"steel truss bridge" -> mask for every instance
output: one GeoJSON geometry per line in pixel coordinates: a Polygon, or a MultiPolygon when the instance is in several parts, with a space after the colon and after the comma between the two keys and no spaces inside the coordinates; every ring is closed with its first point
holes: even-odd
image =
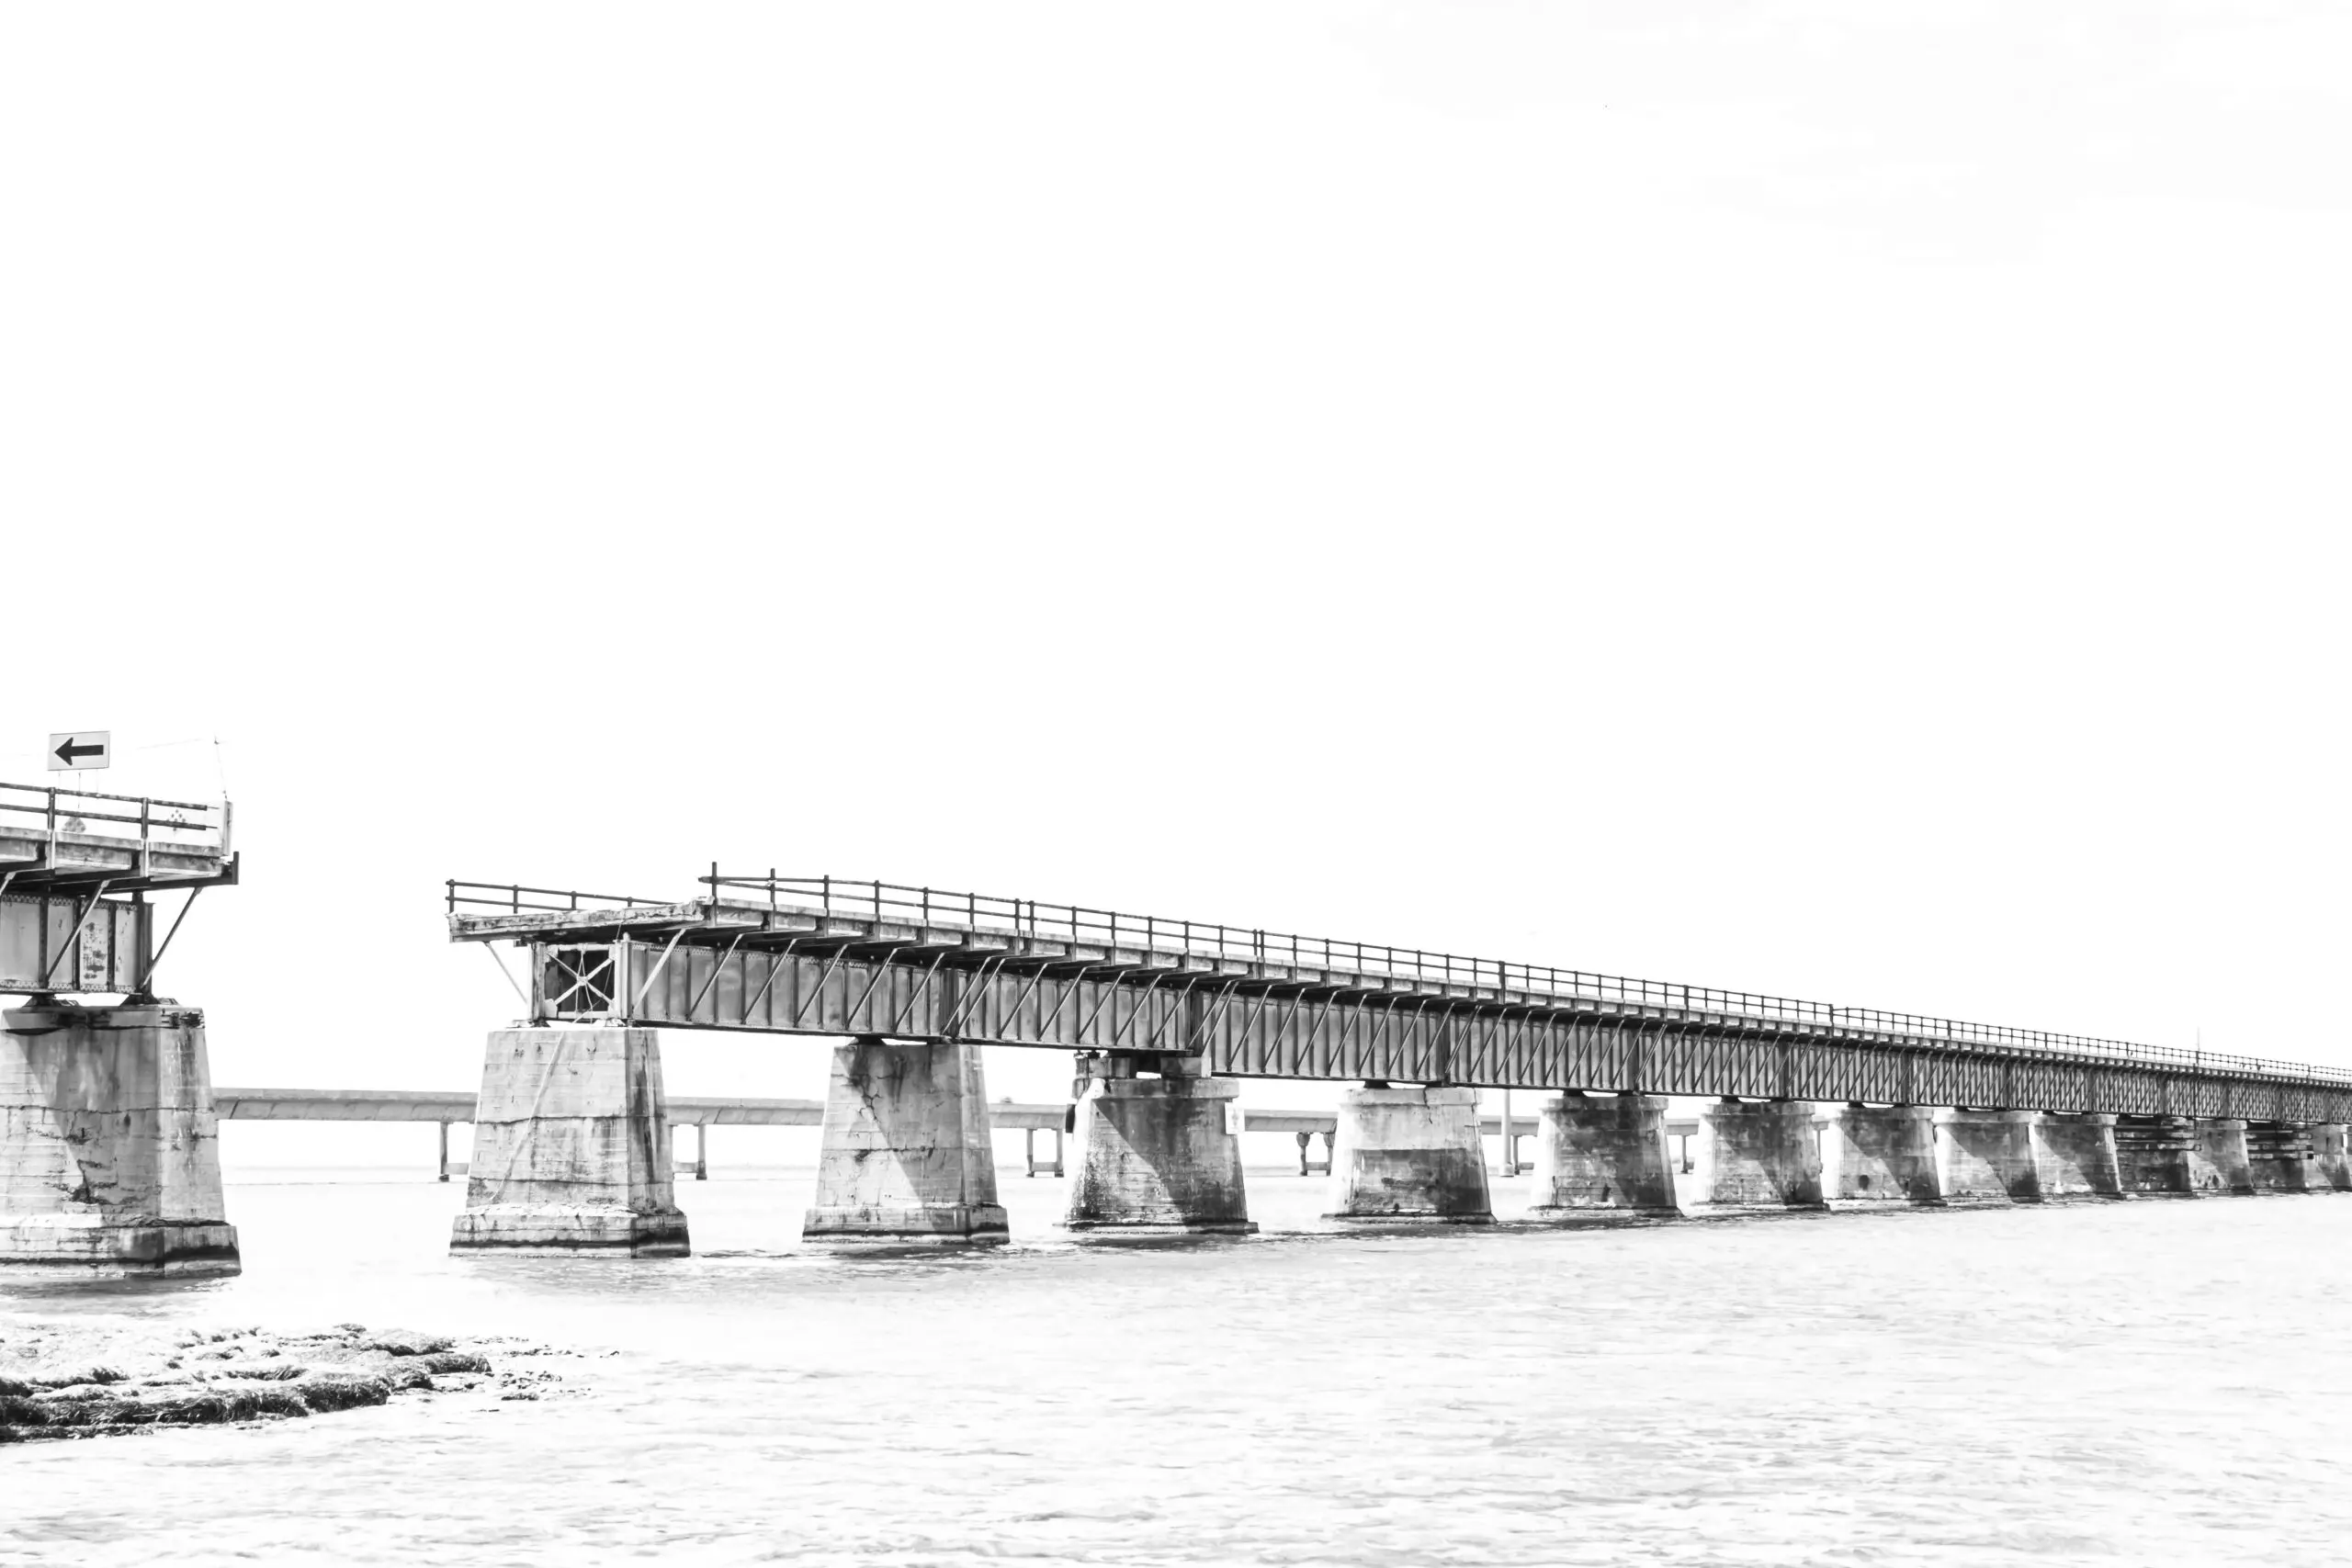
{"type": "Polygon", "coordinates": [[[528,982],[515,981],[534,1021],[978,1043],[1117,1054],[1201,1056],[1208,1072],[1235,1077],[1448,1083],[1487,1087],[2324,1122],[2352,1122],[2352,1071],[1836,1006],[1824,1003],[1033,901],[838,878],[722,875],[714,864],[700,897],[679,903],[454,880],[447,886],[451,939],[527,948],[528,982]]]}

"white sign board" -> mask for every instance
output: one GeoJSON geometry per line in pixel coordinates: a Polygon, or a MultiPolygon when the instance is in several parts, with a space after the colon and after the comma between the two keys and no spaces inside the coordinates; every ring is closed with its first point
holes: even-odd
{"type": "Polygon", "coordinates": [[[50,734],[47,750],[47,766],[50,771],[100,769],[109,767],[111,758],[110,731],[55,733],[50,734]]]}
{"type": "Polygon", "coordinates": [[[1225,1130],[1227,1134],[1237,1136],[1245,1131],[1245,1113],[1238,1100],[1225,1101],[1224,1111],[1225,1118],[1225,1130]]]}

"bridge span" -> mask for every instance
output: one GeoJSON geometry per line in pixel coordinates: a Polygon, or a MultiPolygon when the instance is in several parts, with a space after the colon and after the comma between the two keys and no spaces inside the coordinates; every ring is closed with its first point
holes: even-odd
{"type": "MultiPolygon", "coordinates": [[[[726,875],[714,864],[695,897],[667,901],[453,880],[447,909],[451,940],[519,948],[526,1026],[492,1036],[480,1126],[505,1169],[532,1168],[550,1094],[608,1085],[563,1115],[640,1130],[659,1123],[657,1030],[752,1032],[836,1040],[810,1240],[843,1244],[1001,1240],[983,1115],[981,1044],[1070,1051],[1080,1157],[1067,1223],[1075,1231],[1130,1235],[1250,1230],[1236,1137],[1248,1124],[1233,1079],[1273,1077],[1350,1081],[1336,1123],[1334,1218],[1381,1224],[1491,1221],[1477,1105],[1481,1088],[1541,1092],[1535,1218],[1564,1223],[1677,1215],[1665,1097],[1705,1098],[1713,1208],[2004,1201],[2351,1189],[2352,1071],[1072,906],[825,876],[726,875]],[[1840,1165],[1826,1181],[1814,1102],[1834,1105],[1840,1165]]],[[[477,1179],[453,1246],[683,1250],[684,1218],[640,1193],[591,1226],[545,1205],[537,1179],[477,1179]]]]}
{"type": "Polygon", "coordinates": [[[527,950],[531,1016],[548,1021],[993,1043],[1087,1052],[1193,1055],[1214,1076],[1415,1082],[1642,1094],[1937,1104],[1984,1109],[2352,1122],[2352,1070],[1895,1013],[1792,998],[1051,904],[842,879],[721,876],[713,869],[705,897],[680,903],[642,902],[503,885],[448,884],[452,940],[512,942],[527,950]]]}

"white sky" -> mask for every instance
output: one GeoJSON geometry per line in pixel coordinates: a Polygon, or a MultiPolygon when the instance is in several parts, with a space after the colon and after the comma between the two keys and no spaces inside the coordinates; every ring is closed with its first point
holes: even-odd
{"type": "MultiPolygon", "coordinates": [[[[1014,894],[2168,1043],[2347,1063],[2344,700],[2352,16],[2337,6],[2123,5],[397,6],[33,7],[0,13],[0,519],[16,592],[0,777],[37,781],[48,730],[105,727],[129,750],[100,788],[231,790],[246,881],[207,897],[165,968],[164,988],[209,1010],[216,1078],[241,1084],[466,1087],[514,1001],[487,958],[443,940],[447,876],[687,893],[708,861],[1014,894]]],[[[670,1037],[673,1091],[817,1094],[824,1054],[813,1042],[670,1037]]],[[[992,1092],[1057,1096],[1063,1057],[996,1052],[992,1092]]]]}

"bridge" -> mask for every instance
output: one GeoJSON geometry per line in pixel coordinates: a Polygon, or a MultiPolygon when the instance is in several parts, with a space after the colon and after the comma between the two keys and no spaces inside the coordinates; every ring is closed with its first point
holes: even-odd
{"type": "Polygon", "coordinates": [[[202,891],[239,881],[229,801],[192,802],[0,783],[0,992],[23,996],[24,1004],[0,1013],[0,1267],[110,1274],[234,1272],[239,1252],[222,1201],[202,1011],[155,996],[156,973],[202,891]]]}
{"type": "Polygon", "coordinates": [[[1081,908],[844,879],[722,876],[713,868],[705,897],[673,904],[453,880],[447,894],[452,940],[512,942],[528,951],[526,1007],[541,1021],[922,1040],[1196,1057],[1215,1076],[1432,1082],[1553,1090],[1956,1105],[1981,1109],[2352,1122],[2352,1070],[1978,1024],[1782,998],[1081,908]]]}
{"type": "MultiPolygon", "coordinates": [[[[213,1093],[220,1120],[436,1122],[441,1130],[439,1176],[446,1181],[449,1174],[447,1127],[475,1122],[479,1098],[471,1092],[219,1087],[213,1093]]],[[[666,1112],[671,1129],[692,1125],[697,1133],[694,1179],[707,1179],[707,1128],[717,1125],[822,1126],[824,1102],[814,1100],[666,1096],[666,1112]]],[[[1023,1132],[1029,1176],[1037,1173],[1035,1133],[1053,1132],[1052,1175],[1064,1175],[1063,1134],[1074,1125],[1076,1108],[1072,1103],[1019,1103],[1007,1099],[987,1105],[991,1128],[1023,1132]]],[[[1325,1173],[1339,1119],[1335,1111],[1251,1108],[1244,1113],[1244,1131],[1295,1134],[1298,1143],[1301,1176],[1309,1174],[1310,1138],[1325,1139],[1325,1173]]],[[[1539,1125],[1533,1118],[1512,1116],[1512,1130],[1521,1139],[1535,1134],[1539,1125]]],[[[1502,1136],[1503,1117],[1481,1117],[1481,1135],[1502,1136]]],[[[1696,1132],[1696,1122],[1669,1123],[1669,1134],[1686,1137],[1696,1132]]],[[[1515,1170],[1516,1149],[1506,1154],[1515,1170]]]]}
{"type": "MultiPolygon", "coordinates": [[[[2351,1188],[2352,1071],[1083,907],[855,879],[724,874],[714,863],[693,897],[663,899],[451,880],[445,908],[453,942],[510,945],[524,954],[521,977],[501,961],[527,1019],[493,1038],[483,1093],[484,1128],[506,1166],[526,1165],[551,1083],[647,1081],[659,1060],[655,1031],[747,1032],[837,1040],[810,1240],[839,1245],[1002,1239],[980,1118],[982,1044],[1071,1052],[1080,1157],[1066,1224],[1082,1234],[1248,1231],[1236,1078],[1272,1077],[1351,1082],[1335,1122],[1335,1218],[1371,1224],[1490,1223],[1492,1215],[1478,1140],[1480,1089],[1544,1092],[1537,1137],[1538,1218],[1564,1223],[1677,1215],[1665,1097],[1707,1098],[1713,1207],[2007,1201],[2351,1188]],[[1837,1104],[1837,1178],[1826,1186],[1814,1102],[1837,1104]]],[[[453,1246],[683,1250],[683,1218],[643,1205],[592,1234],[534,1205],[532,1179],[486,1186],[453,1246]]],[[[607,1088],[593,1113],[634,1127],[660,1119],[650,1097],[607,1088]]]]}
{"type": "Polygon", "coordinates": [[[1692,1133],[1703,1138],[1705,1212],[2352,1191],[2352,1071],[1081,907],[828,876],[706,874],[687,898],[641,898],[452,880],[444,908],[451,941],[485,946],[514,988],[522,1019],[490,1033],[476,1094],[213,1089],[203,1010],[155,994],[155,974],[200,891],[239,880],[228,805],[0,784],[0,990],[25,998],[0,1018],[0,1266],[121,1275],[234,1271],[240,1258],[221,1197],[220,1116],[435,1120],[446,1126],[470,1119],[476,1142],[452,1249],[664,1257],[688,1250],[673,1189],[673,1127],[813,1120],[820,1130],[817,1189],[803,1235],[818,1246],[976,1245],[1007,1239],[991,1140],[998,1124],[1041,1130],[1075,1140],[1064,1226],[1096,1238],[1252,1231],[1238,1139],[1254,1128],[1325,1139],[1334,1221],[1397,1226],[1492,1224],[1481,1091],[1500,1090],[1511,1127],[1503,1169],[1519,1169],[1514,1092],[1536,1094],[1533,1223],[1571,1224],[1679,1217],[1692,1133]],[[662,1082],[662,1043],[711,1030],[819,1038],[831,1056],[823,1102],[672,1099],[662,1082]],[[989,1104],[983,1046],[1067,1051],[1074,1075],[1068,1104],[989,1104]],[[1337,1112],[1244,1111],[1239,1078],[1345,1082],[1337,1112]],[[1668,1096],[1708,1100],[1694,1126],[1667,1122],[1668,1096]]]}

